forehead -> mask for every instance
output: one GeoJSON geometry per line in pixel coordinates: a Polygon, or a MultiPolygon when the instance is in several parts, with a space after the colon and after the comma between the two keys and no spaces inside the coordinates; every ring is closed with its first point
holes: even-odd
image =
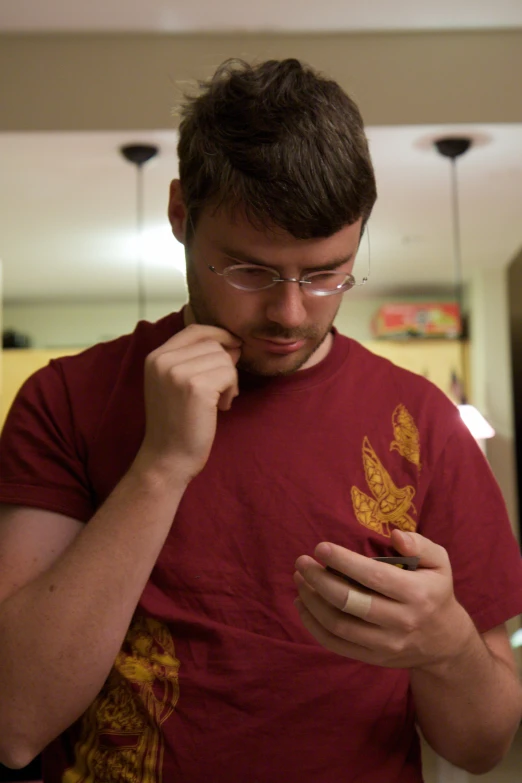
{"type": "Polygon", "coordinates": [[[356,253],[360,238],[362,219],[353,224],[345,226],[338,232],[326,238],[299,239],[277,226],[262,228],[253,226],[243,213],[237,212],[232,214],[223,209],[211,211],[204,210],[198,221],[196,233],[207,248],[215,252],[230,255],[236,254],[250,257],[260,262],[273,266],[296,264],[302,267],[319,266],[356,253]]]}

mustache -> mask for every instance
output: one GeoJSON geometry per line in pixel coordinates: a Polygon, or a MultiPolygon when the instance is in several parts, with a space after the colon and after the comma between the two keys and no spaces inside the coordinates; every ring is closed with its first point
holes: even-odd
{"type": "Polygon", "coordinates": [[[318,330],[314,328],[298,328],[292,329],[286,328],[278,324],[272,324],[266,326],[261,329],[255,329],[250,332],[252,337],[260,339],[280,339],[297,341],[304,339],[315,339],[318,335],[318,330]]]}
{"type": "Polygon", "coordinates": [[[292,340],[296,342],[305,339],[317,339],[321,334],[321,330],[312,326],[290,329],[276,323],[272,323],[266,324],[262,327],[257,327],[247,328],[245,332],[241,335],[233,332],[230,328],[216,319],[210,319],[205,322],[223,329],[232,334],[241,341],[247,334],[252,337],[259,339],[273,339],[292,340]]]}

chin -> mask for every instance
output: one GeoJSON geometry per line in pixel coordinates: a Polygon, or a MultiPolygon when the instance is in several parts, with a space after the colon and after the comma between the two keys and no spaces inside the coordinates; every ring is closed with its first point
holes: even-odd
{"type": "Polygon", "coordinates": [[[313,352],[307,351],[305,355],[299,355],[276,357],[271,358],[250,356],[241,356],[237,365],[238,369],[249,373],[255,375],[266,377],[273,377],[290,375],[300,370],[303,366],[309,360],[316,349],[313,352]]]}

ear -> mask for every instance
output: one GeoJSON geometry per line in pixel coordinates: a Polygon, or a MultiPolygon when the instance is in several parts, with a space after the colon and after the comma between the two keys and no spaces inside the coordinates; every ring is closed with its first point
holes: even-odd
{"type": "Polygon", "coordinates": [[[180,181],[176,179],[170,183],[170,189],[168,211],[168,216],[172,229],[174,235],[179,242],[184,244],[185,240],[187,213],[182,194],[180,181]]]}

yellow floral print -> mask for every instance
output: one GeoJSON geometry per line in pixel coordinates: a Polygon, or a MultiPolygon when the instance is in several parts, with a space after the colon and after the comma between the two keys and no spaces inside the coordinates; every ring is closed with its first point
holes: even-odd
{"type": "Polygon", "coordinates": [[[164,625],[150,617],[137,617],[132,624],[113,668],[100,694],[83,717],[81,738],[75,747],[76,764],[65,772],[62,779],[64,783],[161,783],[164,747],[161,726],[172,713],[179,698],[178,667],[172,636],[164,625]]]}
{"type": "Polygon", "coordinates": [[[408,460],[417,466],[420,472],[421,467],[420,452],[420,438],[418,429],[414,422],[413,418],[404,405],[399,404],[394,411],[392,415],[392,423],[394,435],[394,439],[390,446],[390,450],[395,450],[408,460]]]}
{"type": "Polygon", "coordinates": [[[351,493],[354,510],[358,521],[366,527],[388,537],[391,535],[390,523],[404,531],[415,531],[416,523],[408,512],[411,510],[416,514],[412,500],[415,494],[415,490],[413,486],[398,488],[378,458],[366,436],[363,442],[363,463],[367,485],[371,492],[373,497],[367,495],[356,487],[352,487],[351,493]]]}

